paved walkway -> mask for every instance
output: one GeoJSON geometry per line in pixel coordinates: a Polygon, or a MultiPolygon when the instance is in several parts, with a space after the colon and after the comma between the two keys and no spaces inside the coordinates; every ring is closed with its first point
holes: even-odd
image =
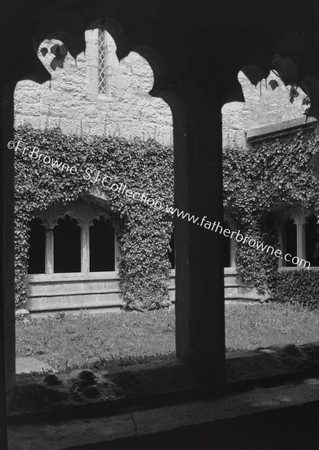
{"type": "Polygon", "coordinates": [[[19,357],[17,358],[16,359],[16,374],[23,374],[21,373],[27,374],[33,372],[38,372],[49,371],[49,370],[54,372],[54,369],[48,364],[37,359],[33,357],[19,357]]]}

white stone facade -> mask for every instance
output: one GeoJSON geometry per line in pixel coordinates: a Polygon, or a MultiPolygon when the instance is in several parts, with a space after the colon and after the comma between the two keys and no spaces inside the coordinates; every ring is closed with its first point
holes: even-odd
{"type": "MultiPolygon", "coordinates": [[[[172,115],[169,106],[161,99],[151,97],[148,93],[153,85],[153,76],[152,69],[144,58],[133,52],[119,63],[116,54],[116,45],[110,34],[105,32],[107,90],[102,94],[98,92],[98,29],[86,31],[86,51],[78,56],[76,62],[69,54],[65,60],[64,67],[53,70],[50,65],[53,55],[49,53],[45,56],[38,52],[38,56],[52,76],[52,80],[42,85],[26,80],[18,83],[15,92],[15,125],[29,123],[34,127],[42,130],[59,126],[65,134],[89,134],[102,135],[113,134],[128,138],[136,136],[146,139],[150,137],[165,145],[172,145],[172,115]]],[[[303,115],[306,106],[302,104],[305,95],[301,91],[292,104],[289,99],[289,89],[274,74],[254,87],[243,74],[239,72],[238,79],[242,86],[246,103],[233,102],[223,107],[223,126],[224,146],[233,146],[244,147],[246,143],[246,131],[251,129],[298,118],[303,115]],[[279,85],[274,91],[269,84],[269,80],[276,80],[279,85]]]]}
{"type": "MultiPolygon", "coordinates": [[[[285,86],[281,80],[273,74],[256,86],[252,85],[243,73],[239,73],[238,78],[242,88],[245,99],[245,103],[239,102],[234,102],[224,105],[222,110],[223,114],[223,145],[233,147],[244,147],[247,145],[246,136],[248,130],[267,126],[280,123],[284,121],[292,121],[303,116],[307,106],[302,103],[306,95],[298,89],[299,96],[295,98],[293,102],[290,102],[290,88],[285,86]],[[274,91],[268,83],[272,80],[276,80],[279,85],[274,91]]],[[[304,122],[307,120],[304,115],[304,122]]]]}
{"type": "Polygon", "coordinates": [[[153,72],[146,60],[136,53],[132,53],[119,63],[115,53],[116,46],[111,36],[106,32],[106,62],[107,90],[106,94],[99,94],[98,89],[98,29],[86,31],[86,52],[79,55],[76,61],[68,54],[65,60],[64,68],[51,69],[50,65],[53,55],[49,53],[44,57],[39,50],[38,56],[52,76],[52,80],[41,85],[27,80],[18,83],[15,92],[15,126],[30,123],[34,128],[43,130],[47,128],[51,129],[58,126],[67,134],[115,135],[128,138],[137,136],[143,139],[152,138],[165,145],[172,145],[172,117],[170,107],[161,99],[152,97],[147,93],[153,88],[153,72]]]}

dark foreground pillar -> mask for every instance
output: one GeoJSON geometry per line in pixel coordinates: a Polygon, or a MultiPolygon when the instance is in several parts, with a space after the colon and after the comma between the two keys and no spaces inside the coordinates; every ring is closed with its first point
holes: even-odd
{"type": "Polygon", "coordinates": [[[14,158],[13,151],[7,149],[7,142],[13,138],[13,95],[14,87],[0,83],[0,146],[0,197],[1,201],[0,224],[0,416],[0,449],[6,449],[6,413],[10,400],[15,380],[15,326],[14,303],[14,171],[13,164],[14,158]]]}
{"type": "Polygon", "coordinates": [[[180,85],[176,92],[176,100],[172,107],[174,120],[175,174],[175,207],[199,218],[195,224],[190,220],[175,217],[176,245],[176,343],[177,357],[209,374],[214,384],[220,385],[224,384],[225,374],[224,290],[224,283],[222,249],[222,236],[212,228],[215,221],[215,227],[223,222],[222,187],[222,131],[221,108],[214,100],[214,94],[207,95],[188,81],[180,85]]]}

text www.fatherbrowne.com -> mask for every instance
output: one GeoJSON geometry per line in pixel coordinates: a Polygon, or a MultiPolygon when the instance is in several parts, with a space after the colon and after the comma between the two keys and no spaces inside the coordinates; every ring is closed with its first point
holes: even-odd
{"type": "MultiPolygon", "coordinates": [[[[304,268],[310,268],[310,262],[296,256],[292,257],[290,253],[283,254],[281,250],[265,244],[251,237],[242,235],[240,231],[233,231],[227,228],[223,228],[220,222],[211,222],[207,220],[207,216],[200,217],[196,217],[187,212],[185,212],[171,206],[164,205],[159,199],[154,199],[145,193],[128,189],[125,183],[115,183],[114,178],[90,167],[82,167],[81,168],[84,172],[82,180],[89,181],[94,185],[100,184],[103,188],[143,203],[157,210],[162,210],[169,214],[174,215],[177,217],[204,228],[209,231],[218,232],[226,237],[233,238],[239,243],[240,242],[263,252],[270,253],[276,257],[304,268]]],[[[65,162],[54,158],[41,152],[39,148],[35,146],[31,149],[20,140],[18,142],[12,141],[8,142],[7,148],[17,151],[21,151],[23,155],[30,158],[35,162],[50,166],[55,170],[75,175],[80,167],[77,165],[70,165],[65,162]]]]}
{"type": "Polygon", "coordinates": [[[284,254],[280,249],[275,249],[273,246],[267,245],[257,239],[241,234],[240,230],[236,231],[233,231],[227,228],[225,228],[218,222],[214,221],[213,223],[207,220],[207,216],[203,216],[202,218],[191,215],[187,212],[181,211],[177,208],[167,207],[166,212],[181,218],[186,219],[190,222],[199,226],[203,227],[208,230],[214,232],[218,232],[223,236],[231,238],[235,238],[236,242],[246,244],[251,247],[264,252],[269,253],[274,256],[287,262],[291,262],[295,265],[305,268],[310,269],[310,262],[292,255],[289,253],[284,254]]]}

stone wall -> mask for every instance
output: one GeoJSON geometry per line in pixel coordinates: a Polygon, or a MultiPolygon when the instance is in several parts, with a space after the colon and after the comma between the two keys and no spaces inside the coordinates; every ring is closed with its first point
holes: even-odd
{"type": "MultiPolygon", "coordinates": [[[[29,81],[20,81],[15,92],[15,125],[30,123],[35,127],[42,129],[58,126],[66,133],[87,134],[113,134],[129,138],[135,136],[145,139],[149,137],[154,138],[159,142],[168,145],[172,145],[172,116],[169,106],[161,99],[153,98],[148,94],[153,84],[153,74],[148,62],[134,51],[119,63],[117,59],[115,42],[110,35],[106,33],[107,53],[107,95],[98,94],[98,29],[86,31],[86,52],[79,55],[76,61],[68,54],[63,69],[57,68],[54,72],[49,65],[54,55],[49,53],[44,57],[39,50],[38,56],[52,76],[52,80],[42,85],[29,81]]],[[[301,117],[306,106],[302,105],[303,92],[291,104],[289,100],[289,90],[274,74],[255,88],[243,74],[239,73],[238,79],[242,85],[246,103],[234,102],[223,106],[224,146],[237,146],[242,147],[246,145],[245,131],[251,129],[301,117]],[[268,82],[275,78],[280,86],[273,91],[268,82]]]]}
{"type": "MultiPolygon", "coordinates": [[[[33,127],[43,130],[59,126],[65,134],[87,134],[104,135],[113,134],[127,138],[138,136],[144,139],[151,137],[163,144],[172,145],[172,117],[170,109],[163,100],[154,98],[148,94],[153,84],[153,75],[152,70],[146,60],[136,53],[132,53],[121,62],[117,61],[115,44],[110,34],[106,35],[107,90],[103,95],[98,93],[98,30],[86,31],[86,52],[79,55],[76,62],[71,56],[67,56],[63,68],[51,69],[50,65],[53,55],[49,53],[45,56],[39,51],[38,56],[52,76],[52,80],[42,85],[29,81],[20,81],[15,92],[15,125],[30,123],[33,127]]],[[[302,103],[305,94],[300,94],[292,104],[289,100],[289,90],[277,79],[279,86],[274,92],[269,85],[269,80],[276,78],[271,76],[255,88],[241,72],[238,77],[242,85],[246,103],[234,102],[223,106],[223,146],[245,147],[246,143],[246,134],[247,130],[301,117],[305,108],[302,103]]],[[[67,306],[70,301],[70,293],[61,285],[62,291],[55,294],[55,300],[49,309],[92,307],[90,295],[91,289],[96,289],[97,281],[85,280],[86,292],[75,298],[82,302],[67,306]]],[[[48,309],[48,302],[43,301],[48,281],[44,276],[39,280],[30,278],[30,295],[28,307],[35,313],[48,309]]],[[[116,292],[103,292],[102,300],[94,307],[120,307],[118,279],[117,274],[112,282],[118,286],[116,292]]],[[[245,297],[246,293],[239,292],[237,282],[226,283],[225,297],[233,300],[245,297]]],[[[174,300],[174,275],[170,281],[170,298],[174,300]]],[[[235,279],[236,271],[234,267],[231,276],[235,279]]],[[[57,276],[57,280],[60,284],[62,280],[57,276]]]]}
{"type": "Polygon", "coordinates": [[[271,74],[266,81],[265,79],[255,87],[249,81],[241,71],[237,77],[242,86],[245,99],[245,103],[238,102],[234,102],[224,105],[223,110],[223,146],[231,146],[246,147],[246,132],[248,130],[299,118],[303,115],[306,106],[301,104],[306,95],[302,91],[298,91],[300,95],[291,103],[289,99],[289,93],[290,89],[283,84],[275,75],[271,74]],[[274,91],[269,84],[269,80],[276,80],[279,85],[274,91]]]}
{"type": "Polygon", "coordinates": [[[30,81],[23,81],[19,82],[15,91],[15,125],[29,123],[33,126],[42,130],[59,126],[66,133],[103,135],[112,134],[128,138],[138,136],[144,139],[155,138],[158,142],[168,145],[172,145],[172,117],[170,107],[161,99],[151,97],[148,93],[153,85],[153,72],[147,61],[138,54],[133,52],[119,63],[115,53],[117,47],[111,36],[107,33],[106,37],[107,49],[107,95],[98,94],[98,29],[86,31],[86,52],[79,55],[76,61],[68,54],[63,68],[57,68],[54,72],[49,65],[53,56],[51,52],[45,56],[39,51],[38,56],[52,76],[52,80],[41,85],[30,81]]]}

